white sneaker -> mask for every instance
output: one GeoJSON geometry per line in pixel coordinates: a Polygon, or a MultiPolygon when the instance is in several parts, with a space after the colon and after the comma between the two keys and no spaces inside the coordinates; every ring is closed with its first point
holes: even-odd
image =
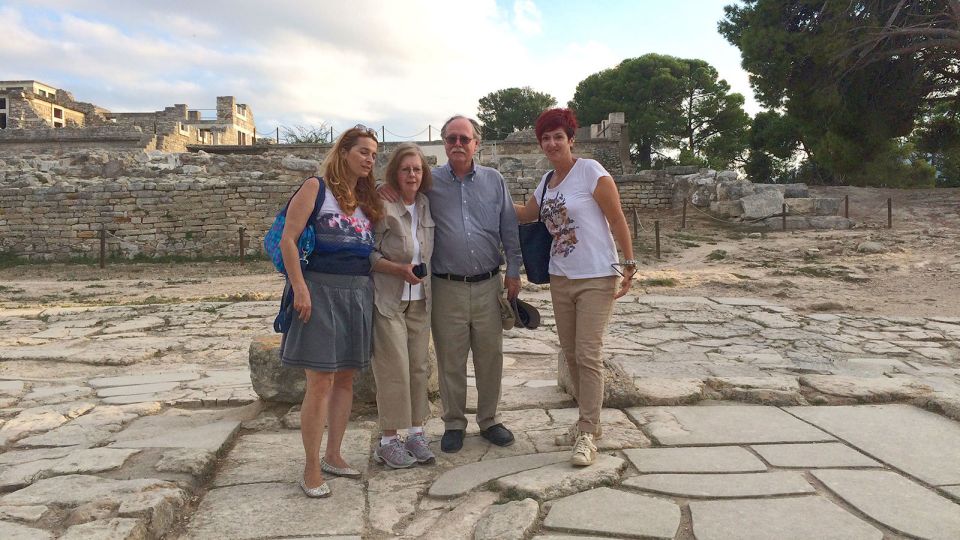
{"type": "Polygon", "coordinates": [[[587,466],[591,464],[595,461],[597,453],[597,448],[594,442],[594,438],[593,434],[587,433],[580,433],[576,441],[571,458],[571,463],[576,466],[587,466]]]}

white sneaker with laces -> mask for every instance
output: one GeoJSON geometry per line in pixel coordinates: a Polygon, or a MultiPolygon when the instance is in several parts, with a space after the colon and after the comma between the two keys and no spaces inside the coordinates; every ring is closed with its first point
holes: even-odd
{"type": "Polygon", "coordinates": [[[594,442],[594,438],[593,434],[587,433],[580,433],[575,442],[571,458],[571,463],[576,466],[587,466],[591,464],[595,461],[597,453],[597,448],[594,442]]]}

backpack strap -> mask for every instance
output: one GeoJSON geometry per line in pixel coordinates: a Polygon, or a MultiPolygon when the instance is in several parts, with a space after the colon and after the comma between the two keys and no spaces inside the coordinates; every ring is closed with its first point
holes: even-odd
{"type": "Polygon", "coordinates": [[[540,200],[538,208],[538,222],[542,221],[542,216],[543,204],[547,187],[549,182],[552,178],[555,171],[552,170],[547,173],[546,178],[544,182],[540,200]]]}
{"type": "Polygon", "coordinates": [[[310,215],[307,225],[315,225],[315,217],[318,211],[322,206],[325,200],[326,187],[323,178],[318,176],[314,176],[307,179],[308,180],[312,178],[317,178],[319,182],[319,187],[315,202],[314,210],[310,215]]]}

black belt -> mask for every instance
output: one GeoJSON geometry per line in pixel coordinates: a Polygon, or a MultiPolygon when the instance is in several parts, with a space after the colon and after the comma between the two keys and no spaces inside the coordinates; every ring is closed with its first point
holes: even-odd
{"type": "Polygon", "coordinates": [[[500,269],[499,267],[495,269],[481,274],[467,276],[445,273],[433,273],[432,275],[439,278],[458,282],[473,283],[480,282],[488,279],[500,273],[500,269]]]}

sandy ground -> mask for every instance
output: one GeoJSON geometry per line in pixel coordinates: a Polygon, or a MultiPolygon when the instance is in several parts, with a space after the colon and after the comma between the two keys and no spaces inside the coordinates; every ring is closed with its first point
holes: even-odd
{"type": "MultiPolygon", "coordinates": [[[[960,316],[960,189],[912,190],[831,187],[811,189],[816,196],[850,197],[850,215],[858,225],[848,231],[774,231],[757,234],[689,209],[686,229],[680,230],[680,209],[639,214],[641,229],[637,239],[641,278],[634,287],[650,294],[761,297],[807,312],[818,311],[910,316],[937,315],[960,316]],[[654,257],[653,220],[661,220],[661,259],[654,257]],[[882,244],[882,253],[862,253],[857,247],[866,241],[882,244]],[[888,196],[893,199],[893,228],[886,228],[888,196]]],[[[0,269],[0,306],[7,308],[33,308],[51,306],[133,304],[214,300],[244,301],[279,298],[283,281],[267,261],[253,261],[244,265],[234,262],[139,264],[110,262],[103,271],[95,265],[65,264],[30,264],[0,269]]]]}

